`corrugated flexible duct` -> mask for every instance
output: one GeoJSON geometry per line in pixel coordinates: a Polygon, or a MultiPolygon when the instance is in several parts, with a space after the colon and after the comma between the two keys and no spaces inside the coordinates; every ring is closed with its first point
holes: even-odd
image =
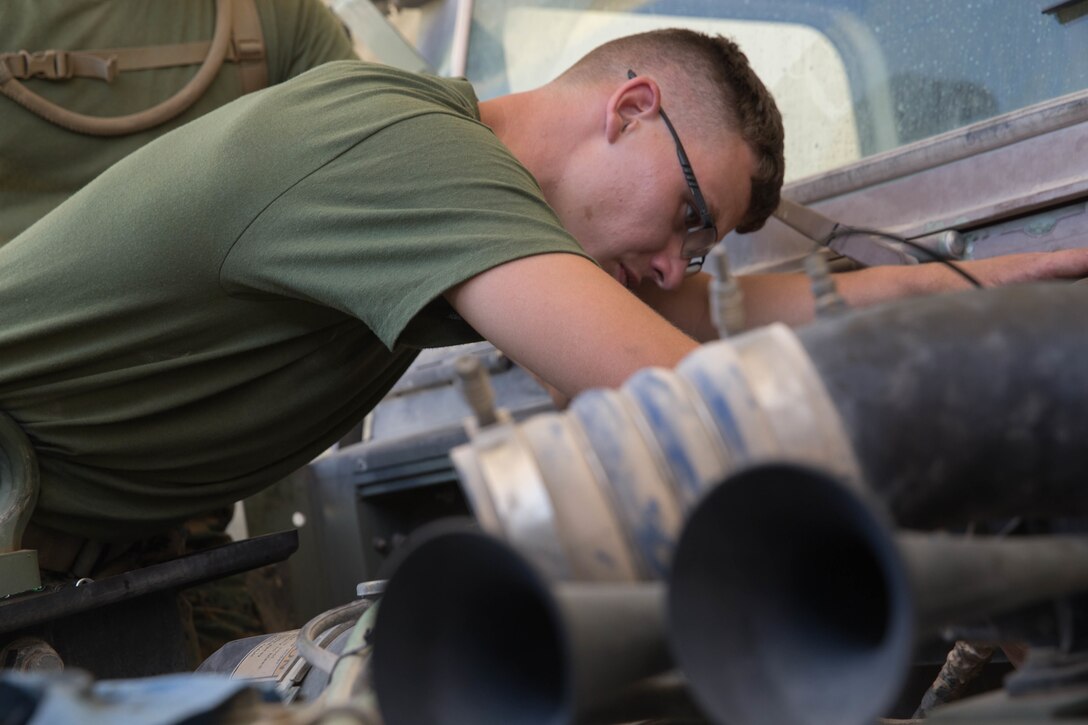
{"type": "Polygon", "coordinates": [[[487,428],[450,454],[478,519],[485,530],[507,539],[555,579],[616,581],[658,578],[665,573],[686,512],[701,495],[737,469],[769,459],[809,463],[856,485],[867,485],[887,502],[896,521],[913,526],[935,526],[1024,513],[1067,515],[1088,513],[1081,486],[1088,477],[1088,380],[1088,335],[1081,334],[1078,311],[1088,307],[1088,288],[1080,285],[1041,284],[934,297],[855,311],[793,331],[779,324],[699,348],[673,370],[645,369],[616,390],[591,390],[577,397],[567,411],[487,428]]]}

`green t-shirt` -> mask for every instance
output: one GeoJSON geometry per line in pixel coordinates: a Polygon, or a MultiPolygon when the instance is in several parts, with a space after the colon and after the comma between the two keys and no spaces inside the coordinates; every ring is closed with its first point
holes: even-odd
{"type": "MultiPolygon", "coordinates": [[[[173,120],[139,133],[117,137],[94,137],[68,131],[38,117],[3,95],[0,101],[0,245],[12,239],[116,161],[159,136],[243,95],[238,65],[226,62],[209,88],[194,105],[173,120]]],[[[213,0],[172,0],[166,3],[143,0],[5,0],[0,5],[0,52],[59,50],[71,51],[169,45],[211,40],[217,10],[213,0]]],[[[355,57],[343,25],[317,0],[255,0],[266,49],[269,85],[279,83],[326,62],[355,57]]],[[[69,110],[93,116],[117,116],[143,111],[176,94],[198,70],[197,65],[120,72],[110,84],[98,79],[76,78],[60,81],[33,78],[22,81],[29,90],[69,110]]]]}
{"type": "Polygon", "coordinates": [[[288,82],[241,98],[153,142],[119,162],[0,251],[0,407],[20,423],[37,449],[43,484],[35,519],[41,524],[93,537],[124,536],[240,499],[302,465],[344,433],[379,401],[421,348],[480,339],[441,298],[443,291],[497,264],[542,252],[583,253],[545,202],[534,178],[479,120],[476,97],[466,81],[421,76],[359,61],[331,62],[288,82]]]}

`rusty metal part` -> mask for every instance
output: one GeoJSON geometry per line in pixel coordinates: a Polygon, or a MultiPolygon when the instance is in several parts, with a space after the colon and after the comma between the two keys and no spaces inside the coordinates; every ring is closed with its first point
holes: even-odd
{"type": "Polygon", "coordinates": [[[741,471],[706,496],[690,517],[676,551],[668,587],[669,630],[674,653],[701,704],[715,721],[753,724],[846,725],[870,723],[895,700],[909,671],[915,641],[958,621],[1014,609],[1088,587],[1088,537],[964,537],[891,531],[883,514],[861,491],[815,469],[789,464],[768,464],[741,471]]]}
{"type": "Polygon", "coordinates": [[[64,664],[60,656],[55,649],[42,639],[31,637],[21,637],[0,648],[0,669],[27,672],[60,672],[64,670],[64,664]]]}
{"type": "Polygon", "coordinates": [[[915,718],[924,718],[936,707],[959,699],[964,689],[982,670],[992,658],[996,650],[994,646],[960,640],[955,643],[934,682],[926,692],[913,716],[915,718]]]}

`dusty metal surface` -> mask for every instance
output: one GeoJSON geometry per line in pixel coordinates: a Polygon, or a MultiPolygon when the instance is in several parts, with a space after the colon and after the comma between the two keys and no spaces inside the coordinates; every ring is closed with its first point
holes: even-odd
{"type": "MultiPolygon", "coordinates": [[[[969,256],[986,257],[1016,251],[1066,248],[1084,245],[1083,227],[1047,239],[1019,237],[1010,245],[984,230],[1002,222],[1049,209],[1078,204],[1088,193],[1088,174],[1081,160],[1088,154],[1088,92],[1083,92],[982,122],[858,162],[836,170],[787,185],[782,194],[844,224],[881,229],[912,239],[947,230],[974,233],[969,256]]],[[[746,235],[729,234],[724,243],[737,270],[766,269],[794,259],[793,266],[814,247],[807,237],[772,217],[762,231],[746,235]]]]}
{"type": "MultiPolygon", "coordinates": [[[[863,189],[889,184],[920,173],[954,165],[958,161],[969,159],[975,164],[979,155],[1010,148],[1015,153],[1023,153],[1014,147],[1021,142],[1034,142],[1043,137],[1056,145],[1060,137],[1052,136],[1072,127],[1081,126],[1077,138],[1086,131],[1082,126],[1088,122],[1088,92],[1080,92],[979,122],[841,167],[830,172],[796,182],[788,186],[790,197],[802,203],[807,204],[847,195],[863,189]]],[[[960,194],[975,194],[975,190],[963,189],[960,194]]],[[[1061,178],[1060,172],[1046,175],[1061,178]]],[[[1021,177],[1017,176],[1010,180],[1013,185],[1021,177]]],[[[1059,172],[1063,165],[1052,170],[1059,172]]]]}

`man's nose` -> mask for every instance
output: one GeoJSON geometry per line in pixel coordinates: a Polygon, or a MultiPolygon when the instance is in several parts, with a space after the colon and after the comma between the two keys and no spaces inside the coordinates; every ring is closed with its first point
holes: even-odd
{"type": "Polygon", "coordinates": [[[655,280],[658,286],[667,291],[675,289],[680,285],[684,277],[688,262],[678,252],[679,245],[670,245],[668,249],[654,256],[651,261],[651,266],[655,280]],[[672,248],[676,246],[676,251],[672,248]]]}

